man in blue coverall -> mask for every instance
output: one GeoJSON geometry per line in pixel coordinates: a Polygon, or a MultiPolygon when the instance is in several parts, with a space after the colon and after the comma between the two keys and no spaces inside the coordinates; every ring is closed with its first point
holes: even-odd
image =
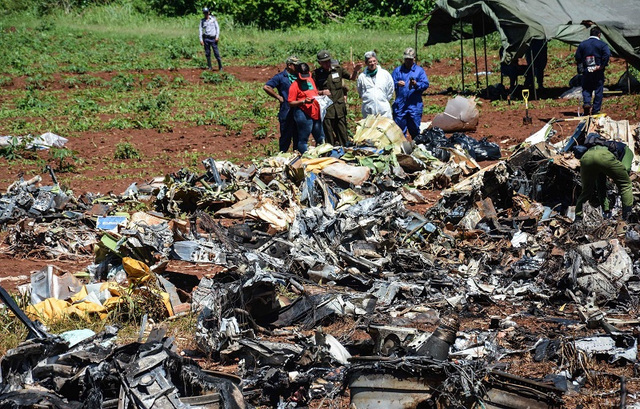
{"type": "Polygon", "coordinates": [[[295,56],[290,56],[285,62],[286,66],[284,70],[273,77],[265,84],[263,88],[266,93],[273,98],[279,100],[280,106],[278,116],[280,124],[280,131],[279,148],[281,152],[286,152],[293,141],[293,148],[297,148],[297,134],[296,125],[288,101],[288,94],[290,86],[297,78],[296,66],[302,62],[295,56]]]}
{"type": "Polygon", "coordinates": [[[396,98],[392,106],[393,116],[395,122],[402,130],[406,135],[407,129],[412,138],[420,134],[420,126],[423,109],[422,94],[429,86],[429,82],[424,69],[415,63],[415,52],[413,48],[407,48],[403,53],[404,63],[393,70],[392,76],[395,88],[396,98]]]}
{"type": "Polygon", "coordinates": [[[585,115],[596,114],[600,112],[603,97],[604,83],[605,78],[604,71],[609,62],[611,54],[610,50],[606,43],[601,40],[601,31],[597,26],[593,26],[590,30],[590,37],[580,43],[575,54],[575,59],[579,67],[582,67],[582,85],[583,107],[585,115]],[[595,91],[592,105],[591,94],[595,91]]]}

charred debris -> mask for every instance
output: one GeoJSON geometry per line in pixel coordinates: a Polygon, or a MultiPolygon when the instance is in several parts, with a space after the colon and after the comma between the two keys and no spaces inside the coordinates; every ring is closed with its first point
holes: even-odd
{"type": "MultiPolygon", "coordinates": [[[[229,162],[205,160],[201,174],[184,169],[148,183],[130,186],[124,194],[74,196],[56,183],[41,187],[39,178],[15,181],[0,199],[0,221],[8,231],[4,245],[17,257],[93,259],[82,274],[61,274],[51,266],[36,273],[19,290],[30,301],[24,312],[3,289],[0,297],[29,329],[29,338],[0,359],[0,408],[158,408],[339,407],[345,400],[354,408],[558,408],[598,398],[613,408],[638,405],[637,355],[640,282],[638,211],[627,223],[603,217],[598,209],[588,208],[583,221],[573,222],[573,204],[580,192],[579,163],[566,147],[592,124],[590,117],[578,123],[575,135],[554,145],[551,123],[506,156],[490,143],[459,134],[448,138],[437,128],[428,129],[411,145],[383,118],[367,118],[356,132],[357,145],[348,149],[321,145],[302,157],[283,154],[241,168],[229,162]],[[98,334],[83,329],[53,336],[42,324],[69,315],[107,319],[125,298],[137,294],[152,300],[144,317],[138,342],[116,345],[116,326],[98,334]],[[200,354],[219,364],[234,368],[235,374],[204,370],[193,359],[177,353],[174,341],[156,324],[148,335],[143,331],[150,316],[157,321],[191,311],[198,315],[194,337],[200,354]],[[189,286],[165,268],[171,259],[222,267],[189,286]],[[440,199],[426,207],[425,190],[442,190],[440,199]],[[476,160],[493,160],[483,168],[476,160]]],[[[626,137],[635,149],[634,127],[626,137]]],[[[634,173],[634,194],[637,199],[638,183],[634,173]]]]}

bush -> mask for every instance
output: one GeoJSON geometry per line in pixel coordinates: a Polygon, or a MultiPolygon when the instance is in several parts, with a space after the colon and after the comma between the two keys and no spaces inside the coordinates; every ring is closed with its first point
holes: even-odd
{"type": "Polygon", "coordinates": [[[283,29],[300,26],[316,26],[326,23],[331,19],[355,13],[363,17],[380,16],[411,16],[422,17],[433,8],[434,0],[396,0],[377,2],[361,2],[353,0],[339,0],[335,1],[319,0],[303,0],[296,2],[285,0],[248,0],[244,1],[230,0],[221,0],[214,2],[203,0],[151,0],[149,7],[158,13],[169,16],[179,16],[195,12],[199,13],[203,6],[207,6],[213,9],[214,14],[222,14],[230,16],[238,23],[255,26],[262,29],[283,29]]]}
{"type": "Polygon", "coordinates": [[[116,146],[114,157],[116,159],[139,159],[141,158],[139,150],[134,147],[130,142],[126,141],[120,141],[116,146]]]}
{"type": "Polygon", "coordinates": [[[59,172],[73,172],[75,169],[75,165],[79,160],[78,156],[76,151],[71,150],[67,148],[55,148],[53,147],[49,149],[49,156],[50,160],[54,161],[57,166],[56,171],[59,172]]]}

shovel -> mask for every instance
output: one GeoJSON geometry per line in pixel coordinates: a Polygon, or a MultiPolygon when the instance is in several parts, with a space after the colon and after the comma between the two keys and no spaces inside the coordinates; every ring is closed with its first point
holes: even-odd
{"type": "Polygon", "coordinates": [[[529,89],[523,89],[522,92],[522,96],[524,100],[525,104],[525,115],[523,118],[523,125],[533,124],[532,123],[532,118],[529,116],[528,111],[528,107],[529,89]]]}

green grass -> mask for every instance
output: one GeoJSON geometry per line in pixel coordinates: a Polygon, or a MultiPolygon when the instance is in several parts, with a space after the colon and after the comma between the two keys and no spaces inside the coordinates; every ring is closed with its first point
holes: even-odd
{"type": "MultiPolygon", "coordinates": [[[[129,5],[123,3],[84,8],[80,14],[54,14],[43,19],[27,13],[0,16],[3,45],[0,49],[0,86],[2,90],[0,109],[0,135],[36,135],[50,131],[72,139],[86,134],[97,135],[137,129],[152,130],[163,133],[200,126],[216,136],[232,137],[251,128],[256,140],[270,141],[269,145],[260,142],[229,153],[231,159],[240,162],[277,152],[277,104],[262,91],[262,83],[240,80],[228,72],[202,72],[194,79],[178,69],[204,69],[204,56],[197,37],[198,15],[175,18],[140,15],[129,5]]],[[[415,42],[411,19],[377,18],[328,24],[321,27],[274,31],[264,31],[238,25],[225,16],[218,16],[222,29],[220,48],[225,65],[283,66],[283,60],[291,53],[313,63],[317,50],[327,48],[343,63],[360,60],[365,51],[375,49],[384,68],[391,69],[400,63],[400,51],[415,42]]],[[[459,43],[418,48],[419,56],[429,75],[431,86],[428,92],[433,93],[450,88],[461,90],[459,43]],[[438,73],[430,73],[430,64],[440,64],[438,73]],[[449,69],[442,70],[442,61],[446,61],[449,69]]],[[[547,87],[564,87],[575,72],[571,50],[563,43],[552,41],[549,46],[549,62],[545,82],[547,87]]],[[[480,89],[476,89],[475,67],[471,40],[465,40],[464,82],[466,91],[478,91],[486,86],[485,78],[480,76],[480,89]]],[[[499,83],[498,36],[494,34],[487,37],[490,84],[499,83]]],[[[359,114],[360,101],[353,82],[347,81],[349,110],[347,118],[349,129],[355,129],[359,114]]],[[[622,96],[623,108],[630,118],[637,116],[640,101],[638,96],[622,96]]],[[[441,102],[425,97],[425,115],[432,115],[442,111],[441,102]]],[[[536,103],[549,107],[574,108],[574,101],[547,100],[536,103]]],[[[167,162],[177,167],[194,164],[195,159],[187,157],[168,157],[167,162]]],[[[490,108],[505,112],[522,109],[519,105],[493,102],[490,108]]],[[[88,170],[95,162],[90,158],[82,158],[75,171],[88,170]]],[[[619,66],[606,72],[609,82],[614,82],[621,73],[619,66]]],[[[484,68],[483,43],[478,42],[479,70],[484,68]]],[[[426,38],[426,32],[422,29],[417,40],[420,45],[426,38]]],[[[132,176],[128,173],[105,176],[115,179],[132,176]]],[[[113,163],[108,166],[121,168],[122,164],[113,163]]]]}
{"type": "MultiPolygon", "coordinates": [[[[3,33],[4,46],[0,50],[0,59],[6,62],[0,68],[0,72],[15,75],[44,75],[55,72],[82,74],[99,71],[189,68],[202,68],[204,63],[197,30],[199,14],[178,18],[168,18],[141,15],[124,3],[83,9],[81,15],[57,13],[47,17],[45,25],[41,18],[26,13],[0,17],[0,29],[3,33]]],[[[316,52],[323,48],[330,49],[340,61],[359,60],[365,51],[376,48],[383,63],[398,60],[398,51],[414,43],[413,27],[409,20],[389,19],[400,23],[385,25],[401,27],[396,29],[385,29],[384,20],[372,30],[356,23],[346,24],[335,23],[316,29],[299,29],[295,32],[287,31],[264,31],[235,25],[231,19],[219,15],[222,32],[220,48],[224,60],[237,65],[281,65],[288,55],[295,54],[308,61],[314,61],[316,52]]],[[[430,53],[436,55],[436,48],[430,53]]]]}

